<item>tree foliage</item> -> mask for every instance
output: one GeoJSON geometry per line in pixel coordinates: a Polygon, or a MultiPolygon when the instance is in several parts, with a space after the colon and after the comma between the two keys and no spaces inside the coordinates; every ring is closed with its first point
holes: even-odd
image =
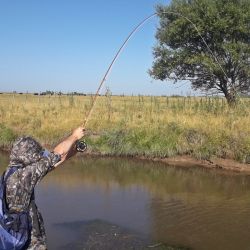
{"type": "Polygon", "coordinates": [[[153,53],[155,59],[151,70],[149,71],[150,75],[156,79],[165,80],[171,79],[178,80],[190,80],[193,88],[208,91],[217,91],[224,94],[229,104],[234,104],[236,101],[236,93],[250,94],[250,0],[173,0],[169,6],[165,6],[161,5],[157,6],[157,13],[160,18],[160,24],[156,34],[157,44],[154,48],[153,53]],[[205,44],[209,45],[209,49],[205,44]]]}

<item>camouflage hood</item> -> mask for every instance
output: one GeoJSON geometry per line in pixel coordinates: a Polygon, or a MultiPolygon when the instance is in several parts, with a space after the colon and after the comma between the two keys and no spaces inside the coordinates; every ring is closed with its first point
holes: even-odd
{"type": "Polygon", "coordinates": [[[38,142],[31,137],[27,136],[28,137],[21,137],[16,140],[13,145],[10,155],[10,165],[20,164],[24,167],[40,160],[41,157],[42,147],[38,142]]]}

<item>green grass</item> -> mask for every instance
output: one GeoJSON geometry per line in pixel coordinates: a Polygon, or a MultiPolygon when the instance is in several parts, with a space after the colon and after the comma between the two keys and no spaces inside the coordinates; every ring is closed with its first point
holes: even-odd
{"type": "Polygon", "coordinates": [[[0,147],[4,149],[10,147],[12,142],[16,139],[17,135],[13,132],[13,130],[0,123],[0,147]]]}

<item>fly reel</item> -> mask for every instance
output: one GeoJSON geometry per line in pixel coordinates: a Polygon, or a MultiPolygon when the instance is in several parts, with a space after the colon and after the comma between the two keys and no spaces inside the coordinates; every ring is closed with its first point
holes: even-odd
{"type": "Polygon", "coordinates": [[[78,140],[76,143],[76,150],[79,152],[85,152],[83,151],[87,150],[87,145],[85,141],[83,140],[78,140]]]}

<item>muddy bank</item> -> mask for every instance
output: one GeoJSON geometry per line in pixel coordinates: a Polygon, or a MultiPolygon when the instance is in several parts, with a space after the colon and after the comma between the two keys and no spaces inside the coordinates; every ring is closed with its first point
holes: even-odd
{"type": "MultiPolygon", "coordinates": [[[[232,159],[212,158],[209,160],[202,160],[196,159],[193,157],[187,155],[171,157],[167,158],[145,157],[146,156],[125,156],[119,155],[119,156],[94,152],[89,151],[87,152],[78,154],[77,157],[81,157],[85,156],[92,157],[110,157],[127,158],[131,158],[141,160],[149,161],[162,162],[168,165],[179,167],[187,168],[196,167],[201,167],[209,169],[218,169],[237,173],[241,173],[245,174],[250,175],[250,164],[240,163],[232,159]]],[[[6,153],[8,154],[10,150],[6,148],[0,148],[0,152],[6,153]]],[[[51,147],[47,145],[46,144],[47,148],[51,148],[51,147]]]]}
{"type": "Polygon", "coordinates": [[[248,174],[250,174],[250,164],[245,164],[237,162],[233,160],[227,159],[212,158],[211,160],[198,160],[189,156],[179,156],[175,157],[162,159],[153,159],[155,160],[159,160],[173,166],[186,167],[192,167],[194,166],[207,168],[212,169],[219,169],[229,171],[240,172],[248,174]]]}
{"type": "Polygon", "coordinates": [[[139,156],[116,156],[98,153],[89,152],[85,152],[87,153],[80,154],[79,153],[77,157],[81,157],[85,156],[92,157],[109,157],[128,158],[132,158],[134,159],[148,161],[161,162],[171,166],[187,168],[196,167],[202,167],[208,169],[217,169],[219,170],[245,174],[250,175],[250,164],[248,164],[240,163],[234,160],[228,159],[213,158],[209,160],[202,160],[196,159],[190,156],[185,155],[166,158],[162,158],[139,156]]]}

